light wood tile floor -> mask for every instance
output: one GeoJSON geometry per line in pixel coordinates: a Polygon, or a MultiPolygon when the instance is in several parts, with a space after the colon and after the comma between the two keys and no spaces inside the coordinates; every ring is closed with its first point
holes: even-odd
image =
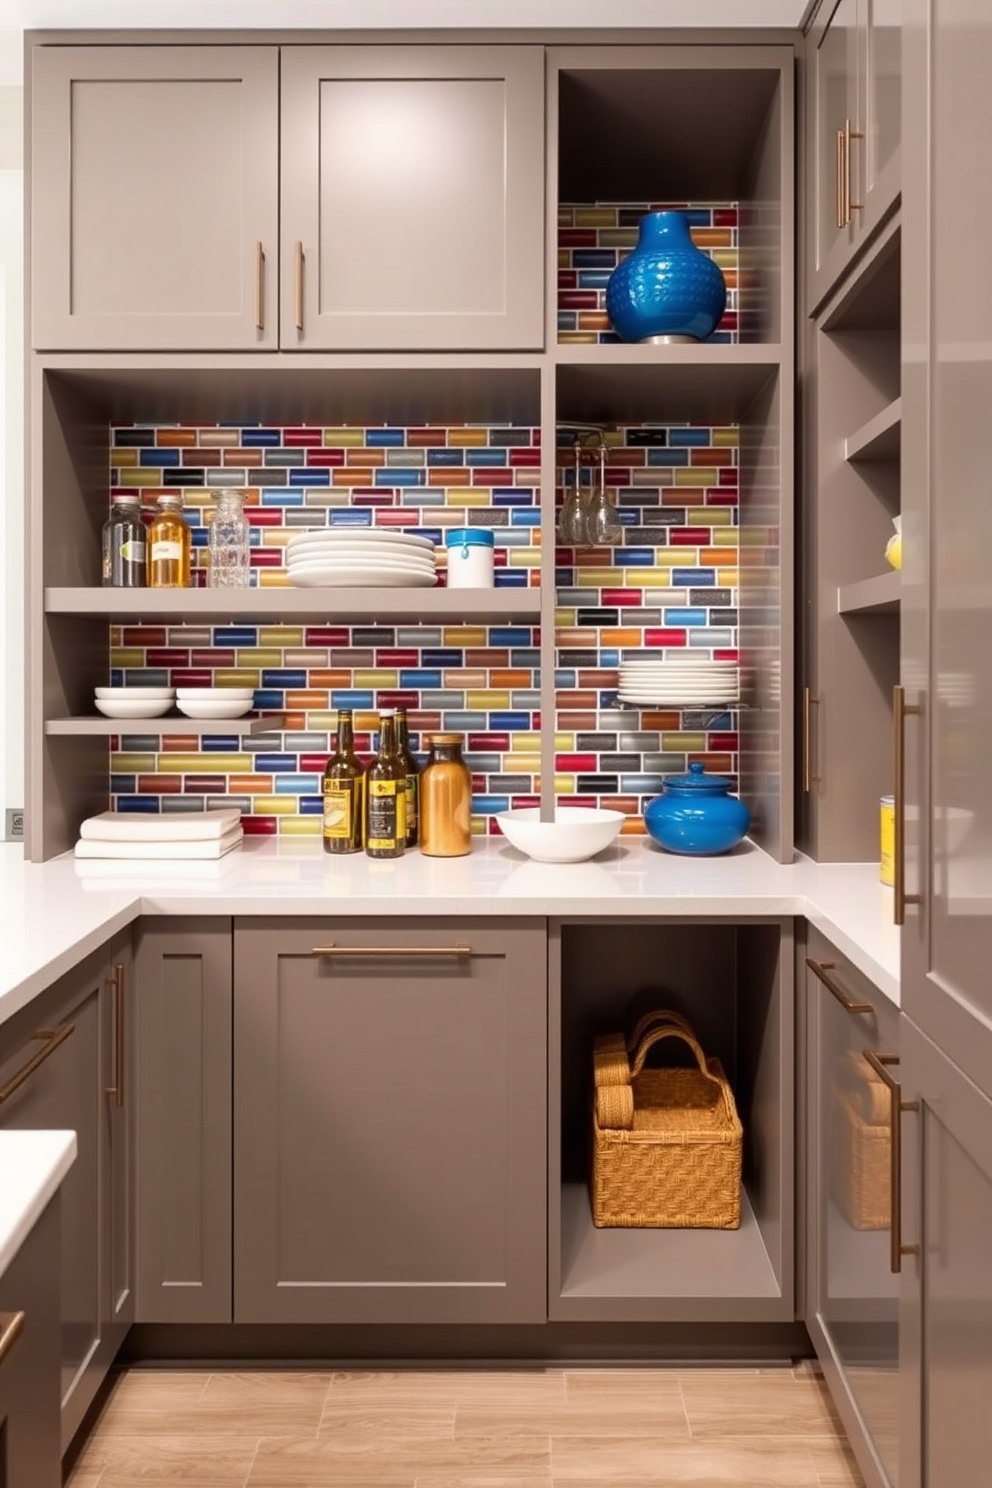
{"type": "Polygon", "coordinates": [[[864,1488],[817,1371],[804,1362],[793,1369],[566,1369],[220,1372],[138,1370],[120,1376],[68,1480],[71,1488],[362,1488],[656,1488],[864,1488]]]}

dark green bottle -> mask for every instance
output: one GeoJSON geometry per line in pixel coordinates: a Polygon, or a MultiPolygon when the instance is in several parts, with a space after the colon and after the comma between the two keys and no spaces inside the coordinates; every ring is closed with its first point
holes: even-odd
{"type": "Polygon", "coordinates": [[[406,766],[397,749],[395,718],[393,710],[383,710],[380,715],[379,751],[366,775],[365,851],[370,858],[400,858],[406,850],[406,766]]]}
{"type": "Polygon", "coordinates": [[[406,847],[412,847],[417,845],[419,837],[420,795],[420,779],[421,767],[410,747],[406,708],[396,708],[396,727],[398,752],[406,767],[406,847]]]}

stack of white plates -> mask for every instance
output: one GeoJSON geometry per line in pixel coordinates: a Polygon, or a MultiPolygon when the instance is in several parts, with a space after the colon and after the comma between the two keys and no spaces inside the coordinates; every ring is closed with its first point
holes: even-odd
{"type": "Polygon", "coordinates": [[[691,707],[712,704],[734,704],[740,694],[737,663],[716,661],[703,657],[698,659],[689,654],[683,660],[633,660],[620,663],[618,696],[621,701],[644,705],[691,707]]]}
{"type": "Polygon", "coordinates": [[[175,689],[171,687],[107,686],[95,688],[95,703],[97,710],[105,716],[114,719],[149,719],[163,716],[171,709],[175,696],[175,689]]]}
{"type": "Polygon", "coordinates": [[[430,539],[384,528],[332,527],[301,532],[289,539],[286,551],[287,570],[290,584],[300,587],[431,587],[436,584],[435,545],[430,539]]]}
{"type": "Polygon", "coordinates": [[[193,687],[177,689],[177,708],[187,717],[200,720],[219,720],[239,718],[251,710],[254,700],[254,688],[217,687],[193,687]]]}

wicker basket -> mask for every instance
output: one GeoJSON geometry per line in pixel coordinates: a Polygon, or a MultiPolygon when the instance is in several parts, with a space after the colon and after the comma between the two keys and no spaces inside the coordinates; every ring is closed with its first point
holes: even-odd
{"type": "Polygon", "coordinates": [[[835,1201],[850,1225],[857,1230],[888,1229],[890,1222],[890,1166],[891,1160],[890,1099],[888,1090],[863,1058],[852,1050],[835,1063],[832,1091],[831,1191],[835,1201]]]}
{"type": "Polygon", "coordinates": [[[631,1050],[619,1034],[597,1040],[594,1049],[594,1081],[592,1203],[593,1221],[597,1227],[739,1228],[741,1203],[742,1130],[729,1084],[718,1060],[706,1058],[688,1023],[678,1014],[663,1012],[642,1019],[631,1040],[631,1050]],[[669,1038],[678,1038],[692,1049],[698,1066],[694,1069],[644,1069],[649,1049],[669,1038]]]}

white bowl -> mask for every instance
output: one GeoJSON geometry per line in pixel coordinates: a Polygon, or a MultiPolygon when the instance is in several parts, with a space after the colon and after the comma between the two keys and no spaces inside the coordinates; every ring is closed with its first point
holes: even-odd
{"type": "Polygon", "coordinates": [[[231,687],[216,686],[212,687],[193,687],[177,689],[177,696],[178,700],[207,702],[216,701],[232,701],[253,700],[255,689],[250,687],[231,687]]]}
{"type": "Polygon", "coordinates": [[[135,700],[105,699],[97,698],[95,702],[96,709],[105,716],[114,719],[145,719],[158,718],[169,712],[172,706],[172,698],[135,700]]]}
{"type": "Polygon", "coordinates": [[[177,709],[190,719],[207,720],[232,720],[240,717],[249,712],[253,705],[253,698],[233,698],[229,701],[217,699],[203,700],[184,699],[180,697],[177,701],[177,709]]]}
{"type": "Polygon", "coordinates": [[[172,700],[175,694],[175,687],[115,686],[94,687],[96,699],[140,701],[157,700],[172,700]]]}
{"type": "Polygon", "coordinates": [[[550,863],[566,863],[581,862],[593,857],[611,844],[619,833],[625,819],[624,813],[606,809],[556,805],[554,822],[541,822],[538,807],[519,808],[497,815],[496,819],[503,833],[514,847],[536,861],[550,863]]]}

